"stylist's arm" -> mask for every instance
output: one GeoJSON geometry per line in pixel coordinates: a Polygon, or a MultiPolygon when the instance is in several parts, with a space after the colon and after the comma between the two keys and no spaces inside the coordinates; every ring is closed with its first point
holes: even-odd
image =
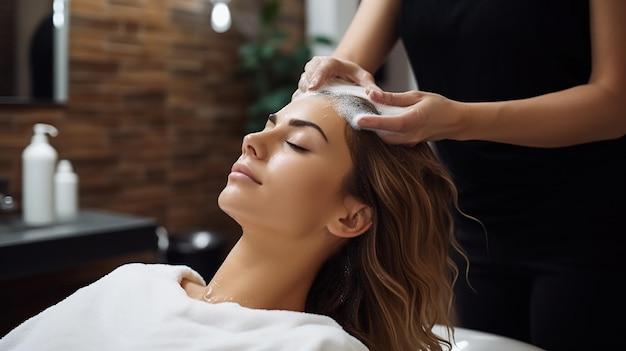
{"type": "Polygon", "coordinates": [[[405,144],[446,139],[457,140],[482,140],[534,147],[560,147],[618,138],[626,134],[626,44],[626,22],[622,20],[626,11],[626,0],[590,0],[592,59],[592,71],[588,83],[560,91],[524,99],[492,102],[466,103],[451,100],[436,94],[418,91],[399,93],[382,92],[375,83],[372,73],[378,70],[398,38],[395,24],[400,10],[401,0],[363,0],[347,32],[331,57],[315,57],[306,66],[298,85],[300,91],[318,89],[328,78],[339,77],[371,89],[370,96],[374,101],[396,106],[409,107],[409,112],[398,116],[368,116],[361,119],[359,125],[364,128],[388,131],[382,136],[387,142],[405,144]]]}

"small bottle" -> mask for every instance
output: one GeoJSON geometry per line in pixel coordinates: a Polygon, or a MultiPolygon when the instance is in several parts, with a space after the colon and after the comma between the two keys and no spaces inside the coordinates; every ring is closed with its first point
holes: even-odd
{"type": "Polygon", "coordinates": [[[56,219],[62,221],[70,220],[76,217],[78,212],[78,177],[76,173],[74,173],[70,161],[64,159],[59,161],[54,178],[54,183],[55,209],[56,219]]]}
{"type": "Polygon", "coordinates": [[[58,133],[56,128],[50,125],[41,123],[38,123],[33,126],[34,134],[30,143],[25,149],[22,154],[22,202],[23,220],[26,225],[45,225],[54,223],[55,219],[54,206],[53,179],[57,158],[57,152],[48,142],[47,134],[55,137],[58,133]]]}

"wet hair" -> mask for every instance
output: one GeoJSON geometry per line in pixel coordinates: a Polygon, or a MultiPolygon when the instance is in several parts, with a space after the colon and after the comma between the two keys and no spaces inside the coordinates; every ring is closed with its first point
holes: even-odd
{"type": "MultiPolygon", "coordinates": [[[[372,350],[442,350],[451,348],[450,343],[433,332],[433,325],[438,324],[448,328],[449,335],[455,322],[453,310],[453,285],[459,273],[449,254],[452,249],[462,252],[454,237],[452,211],[458,210],[456,189],[450,177],[426,142],[411,147],[387,144],[374,132],[346,127],[346,137],[354,166],[344,182],[344,191],[371,207],[373,219],[370,229],[360,236],[350,239],[342,249],[325,263],[317,275],[307,299],[306,311],[330,316],[348,332],[359,339],[372,350]]],[[[319,93],[330,98],[339,114],[352,113],[379,114],[374,104],[364,98],[335,92],[323,91],[319,93]]]]}

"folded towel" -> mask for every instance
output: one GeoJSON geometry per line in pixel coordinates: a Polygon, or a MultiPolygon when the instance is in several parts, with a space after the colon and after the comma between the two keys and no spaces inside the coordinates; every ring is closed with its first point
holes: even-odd
{"type": "Polygon", "coordinates": [[[260,350],[368,350],[363,344],[347,333],[333,320],[326,316],[289,311],[249,309],[234,303],[211,304],[190,298],[179,284],[183,278],[205,284],[200,275],[188,267],[156,264],[129,264],[120,267],[92,284],[77,291],[62,301],[21,324],[0,340],[0,350],[113,350],[117,351],[130,350],[260,350]]]}

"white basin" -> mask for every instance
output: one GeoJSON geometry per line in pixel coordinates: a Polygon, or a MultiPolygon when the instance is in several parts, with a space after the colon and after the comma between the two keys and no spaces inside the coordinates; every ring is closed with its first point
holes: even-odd
{"type": "MultiPolygon", "coordinates": [[[[489,333],[458,327],[454,329],[454,341],[452,351],[545,351],[545,350],[521,341],[489,333]]],[[[449,340],[448,334],[444,328],[440,326],[434,326],[433,331],[444,338],[449,340]]]]}

